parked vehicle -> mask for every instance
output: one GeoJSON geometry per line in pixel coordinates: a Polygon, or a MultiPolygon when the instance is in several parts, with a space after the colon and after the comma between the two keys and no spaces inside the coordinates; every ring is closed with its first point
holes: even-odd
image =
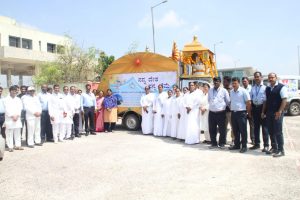
{"type": "Polygon", "coordinates": [[[141,52],[139,53],[129,54],[122,57],[113,62],[107,69],[102,76],[98,88],[105,92],[109,87],[118,99],[118,116],[122,118],[122,124],[129,130],[136,130],[140,128],[141,120],[141,109],[140,102],[141,96],[145,93],[144,89],[147,84],[150,88],[151,92],[158,93],[157,88],[159,84],[163,84],[165,90],[171,89],[174,84],[178,84],[178,63],[167,57],[161,55],[148,52],[141,52]]]}

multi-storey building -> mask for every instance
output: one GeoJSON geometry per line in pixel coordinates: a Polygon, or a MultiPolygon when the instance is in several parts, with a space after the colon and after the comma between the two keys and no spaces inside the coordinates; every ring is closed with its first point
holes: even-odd
{"type": "Polygon", "coordinates": [[[28,27],[17,22],[11,18],[0,16],[0,87],[6,88],[12,85],[32,85],[32,76],[39,71],[37,65],[40,62],[50,62],[55,60],[58,53],[62,53],[65,45],[70,41],[69,38],[44,32],[28,27]]]}

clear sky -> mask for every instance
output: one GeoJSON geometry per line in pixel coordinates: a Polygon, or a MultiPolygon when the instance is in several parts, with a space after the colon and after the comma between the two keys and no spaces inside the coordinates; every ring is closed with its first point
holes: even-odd
{"type": "MultiPolygon", "coordinates": [[[[217,59],[219,68],[234,67],[236,62],[236,67],[253,66],[264,73],[273,71],[279,74],[298,74],[298,60],[297,45],[300,45],[300,0],[185,0],[168,0],[168,2],[154,8],[154,17],[156,37],[156,52],[170,57],[173,41],[177,42],[179,49],[183,48],[184,44],[191,42],[194,34],[198,36],[198,40],[213,51],[213,44],[223,40],[223,43],[216,46],[217,59]]],[[[146,46],[153,50],[150,7],[162,1],[159,0],[50,0],[28,0],[24,1],[16,0],[0,0],[0,15],[15,18],[18,22],[32,26],[44,31],[61,35],[67,34],[71,36],[81,45],[85,47],[94,46],[117,58],[123,56],[133,44],[137,46],[137,51],[144,51],[146,46]]]]}

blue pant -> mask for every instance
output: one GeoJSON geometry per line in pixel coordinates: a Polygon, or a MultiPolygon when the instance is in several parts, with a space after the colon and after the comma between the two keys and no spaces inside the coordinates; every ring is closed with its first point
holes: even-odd
{"type": "Polygon", "coordinates": [[[87,134],[88,133],[90,132],[90,133],[95,131],[94,118],[95,107],[94,106],[92,107],[83,107],[84,111],[85,126],[85,130],[87,134]]]}
{"type": "Polygon", "coordinates": [[[49,112],[47,111],[42,111],[41,116],[41,141],[43,142],[47,141],[51,141],[53,138],[52,128],[50,120],[49,112]]]}
{"type": "Polygon", "coordinates": [[[283,144],[284,146],[284,141],[282,129],[282,124],[284,115],[283,112],[279,118],[280,119],[275,120],[275,112],[267,112],[266,118],[267,116],[267,123],[270,135],[271,143],[273,149],[280,151],[284,151],[283,144]]]}
{"type": "Polygon", "coordinates": [[[245,111],[235,111],[237,112],[232,111],[231,115],[231,119],[232,127],[235,138],[234,142],[236,147],[240,147],[241,143],[242,145],[242,147],[247,147],[247,112],[245,111]]]}
{"type": "Polygon", "coordinates": [[[261,118],[261,116],[263,105],[257,106],[253,105],[252,108],[252,116],[254,121],[254,125],[255,145],[259,146],[260,144],[260,127],[262,127],[262,132],[264,147],[269,147],[269,133],[267,125],[267,121],[264,117],[264,119],[261,118]]]}

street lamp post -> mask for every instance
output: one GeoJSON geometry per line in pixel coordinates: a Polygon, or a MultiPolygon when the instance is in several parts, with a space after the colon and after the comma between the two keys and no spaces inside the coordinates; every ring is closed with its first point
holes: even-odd
{"type": "Polygon", "coordinates": [[[152,23],[152,29],[153,43],[153,48],[155,54],[155,35],[154,24],[153,9],[158,6],[162,4],[167,2],[167,0],[166,0],[164,1],[163,1],[151,7],[151,11],[152,23]]]}
{"type": "Polygon", "coordinates": [[[232,75],[233,77],[233,75],[238,76],[236,75],[236,71],[237,63],[241,60],[239,59],[238,59],[234,61],[234,67],[235,65],[234,71],[232,75]]]}
{"type": "Polygon", "coordinates": [[[220,41],[214,44],[214,51],[215,63],[217,67],[217,61],[216,50],[216,46],[223,43],[223,41],[220,41]]]}
{"type": "Polygon", "coordinates": [[[300,76],[300,52],[299,48],[300,50],[300,45],[297,46],[298,50],[298,69],[299,67],[298,71],[299,69],[298,73],[300,76]]]}

